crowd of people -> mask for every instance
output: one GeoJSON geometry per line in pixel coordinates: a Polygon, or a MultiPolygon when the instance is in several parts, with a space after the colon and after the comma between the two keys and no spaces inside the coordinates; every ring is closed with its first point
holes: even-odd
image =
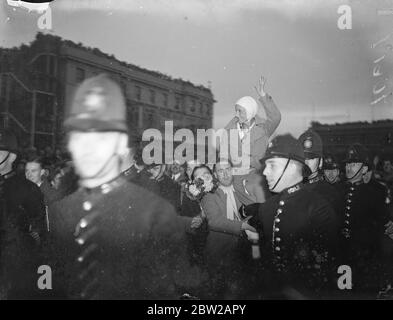
{"type": "Polygon", "coordinates": [[[249,151],[247,165],[234,163],[230,157],[218,157],[215,163],[207,164],[201,159],[189,159],[184,164],[176,159],[171,163],[144,163],[141,148],[130,143],[126,118],[126,108],[120,87],[106,75],[99,75],[84,81],[76,91],[74,101],[67,111],[64,126],[68,134],[67,154],[49,149],[19,151],[16,138],[9,129],[0,133],[0,202],[1,206],[0,235],[0,299],[275,299],[374,299],[391,297],[393,227],[390,198],[393,179],[393,169],[390,161],[373,157],[361,143],[348,146],[345,161],[337,161],[334,155],[324,153],[322,140],[316,132],[308,130],[296,138],[289,134],[272,137],[281,120],[281,114],[270,95],[265,92],[266,80],[262,77],[256,87],[258,101],[251,97],[244,97],[235,102],[235,115],[225,129],[237,131],[237,143],[240,150],[249,151]],[[39,265],[49,266],[52,271],[43,288],[37,285],[39,265]],[[258,115],[261,105],[266,115],[266,120],[258,115]]]}

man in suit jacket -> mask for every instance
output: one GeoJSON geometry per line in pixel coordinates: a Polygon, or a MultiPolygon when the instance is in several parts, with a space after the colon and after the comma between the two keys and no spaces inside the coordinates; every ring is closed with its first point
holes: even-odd
{"type": "Polygon", "coordinates": [[[242,232],[246,230],[255,231],[247,222],[242,220],[238,211],[242,204],[239,200],[237,193],[233,186],[232,164],[228,161],[220,161],[214,167],[214,173],[219,181],[219,186],[215,193],[208,193],[202,200],[201,205],[207,219],[210,231],[207,239],[206,250],[206,259],[213,285],[211,286],[215,289],[213,298],[233,298],[233,292],[229,289],[229,285],[233,287],[240,271],[238,261],[238,253],[242,232]]]}

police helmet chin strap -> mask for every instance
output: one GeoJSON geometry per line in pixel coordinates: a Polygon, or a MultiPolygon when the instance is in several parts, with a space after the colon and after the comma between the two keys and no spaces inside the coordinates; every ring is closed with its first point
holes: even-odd
{"type": "Polygon", "coordinates": [[[288,158],[285,166],[280,176],[277,181],[274,185],[272,189],[270,190],[273,191],[274,191],[274,190],[277,186],[278,184],[281,180],[289,164],[291,159],[289,158],[288,158]]]}
{"type": "Polygon", "coordinates": [[[90,177],[86,178],[89,179],[93,179],[98,177],[105,169],[109,163],[112,159],[112,158],[116,156],[117,154],[116,149],[117,151],[120,142],[118,141],[120,140],[119,135],[117,138],[115,147],[113,152],[112,153],[112,154],[108,159],[103,165],[99,171],[94,175],[90,177]]]}
{"type": "Polygon", "coordinates": [[[346,179],[350,180],[354,178],[354,176],[355,178],[357,174],[363,169],[364,165],[363,162],[361,166],[359,169],[352,177],[346,179]]]}
{"type": "Polygon", "coordinates": [[[10,152],[8,152],[7,156],[0,162],[0,166],[1,165],[7,161],[10,155],[10,152]]]}

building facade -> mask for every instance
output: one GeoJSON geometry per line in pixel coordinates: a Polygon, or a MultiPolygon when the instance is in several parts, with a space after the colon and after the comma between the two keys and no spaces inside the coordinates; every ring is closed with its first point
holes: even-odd
{"type": "Polygon", "coordinates": [[[95,48],[90,48],[56,36],[38,33],[35,40],[28,45],[22,45],[17,48],[0,48],[0,99],[1,125],[13,128],[21,140],[29,145],[40,148],[46,145],[56,146],[64,140],[62,125],[65,109],[71,102],[77,86],[86,78],[102,73],[106,73],[120,84],[126,97],[127,109],[127,119],[132,137],[140,136],[145,129],[152,128],[163,130],[165,121],[173,121],[174,129],[187,128],[195,132],[198,129],[212,128],[213,108],[215,102],[211,89],[179,79],[174,79],[159,72],[149,70],[118,60],[112,55],[108,55],[95,48]]]}
{"type": "Polygon", "coordinates": [[[353,122],[338,124],[334,124],[330,125],[326,124],[321,124],[317,122],[312,123],[311,128],[319,134],[323,140],[324,152],[334,154],[343,160],[347,147],[354,143],[360,143],[367,147],[371,156],[377,155],[386,157],[393,160],[393,120],[378,120],[380,121],[368,122],[353,122]]]}

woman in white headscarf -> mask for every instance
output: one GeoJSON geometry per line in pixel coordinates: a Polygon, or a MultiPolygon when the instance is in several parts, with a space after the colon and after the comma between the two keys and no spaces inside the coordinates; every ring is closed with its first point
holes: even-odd
{"type": "Polygon", "coordinates": [[[258,99],[265,111],[266,115],[266,119],[262,119],[258,114],[259,108],[258,102],[254,98],[247,96],[240,98],[235,105],[235,117],[229,122],[225,128],[228,134],[229,148],[228,147],[229,156],[234,164],[234,167],[241,167],[237,169],[238,174],[246,174],[261,168],[260,159],[264,157],[268,144],[269,139],[278,126],[281,120],[281,114],[274,102],[271,96],[266,93],[264,88],[266,81],[264,77],[261,77],[258,85],[254,87],[258,95],[258,99]],[[237,164],[230,154],[230,147],[237,143],[239,158],[250,160],[237,164]],[[237,135],[230,134],[231,130],[237,130],[237,135]],[[235,137],[237,141],[233,141],[235,137]]]}

